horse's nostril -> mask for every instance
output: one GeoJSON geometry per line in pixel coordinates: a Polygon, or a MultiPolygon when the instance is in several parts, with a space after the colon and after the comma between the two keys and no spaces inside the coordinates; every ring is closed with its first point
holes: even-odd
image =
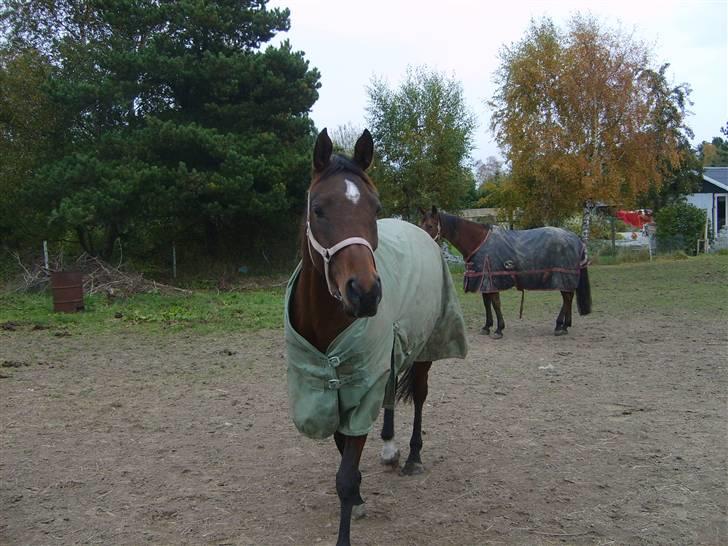
{"type": "Polygon", "coordinates": [[[359,297],[360,293],[359,285],[353,277],[347,281],[346,287],[347,293],[350,299],[355,299],[359,297]]]}

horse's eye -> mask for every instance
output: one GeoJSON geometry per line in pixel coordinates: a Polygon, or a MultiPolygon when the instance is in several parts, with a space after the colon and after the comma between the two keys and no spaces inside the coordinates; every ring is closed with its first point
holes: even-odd
{"type": "Polygon", "coordinates": [[[324,214],[324,212],[323,210],[320,206],[316,205],[313,207],[313,211],[317,218],[323,218],[324,214]]]}

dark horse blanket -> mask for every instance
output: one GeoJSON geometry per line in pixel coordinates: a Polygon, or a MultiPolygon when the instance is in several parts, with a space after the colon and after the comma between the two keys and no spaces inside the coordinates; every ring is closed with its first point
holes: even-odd
{"type": "Polygon", "coordinates": [[[483,242],[466,260],[466,270],[464,278],[464,292],[474,292],[491,293],[509,289],[515,286],[519,290],[550,290],[575,291],[578,285],[581,271],[587,264],[585,245],[575,234],[560,228],[548,227],[526,230],[510,231],[495,227],[489,230],[483,242]]]}

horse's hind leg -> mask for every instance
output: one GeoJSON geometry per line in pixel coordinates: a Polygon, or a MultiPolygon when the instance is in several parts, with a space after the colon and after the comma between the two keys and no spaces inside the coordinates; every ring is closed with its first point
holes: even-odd
{"type": "Polygon", "coordinates": [[[572,303],[574,292],[561,291],[562,297],[562,306],[556,322],[555,335],[558,336],[568,334],[568,329],[571,325],[571,313],[572,303]]]}
{"type": "Polygon", "coordinates": [[[490,328],[494,325],[493,318],[491,308],[491,299],[490,294],[486,293],[482,293],[482,297],[485,309],[486,317],[485,325],[481,328],[480,332],[481,334],[490,335],[490,328]]]}
{"type": "Polygon", "coordinates": [[[340,501],[340,521],[337,546],[350,546],[350,529],[352,514],[355,507],[363,505],[364,502],[360,495],[361,473],[358,469],[362,451],[366,440],[366,435],[360,436],[346,436],[336,431],[335,436],[336,444],[342,454],[341,462],[336,475],[336,488],[340,501]]]}
{"type": "Polygon", "coordinates": [[[499,292],[495,292],[490,294],[491,301],[496,315],[497,323],[497,327],[492,337],[495,339],[499,339],[503,337],[503,333],[502,332],[505,327],[505,324],[502,312],[501,307],[499,292]]]}
{"type": "Polygon", "coordinates": [[[394,410],[385,408],[384,413],[383,425],[381,433],[381,437],[384,442],[384,444],[380,454],[380,462],[385,465],[397,466],[400,454],[399,450],[396,446],[394,439],[394,410]]]}
{"type": "Polygon", "coordinates": [[[562,292],[565,303],[565,318],[564,325],[565,329],[572,326],[572,307],[574,292],[562,292]]]}
{"type": "Polygon", "coordinates": [[[419,474],[424,471],[420,455],[423,443],[422,440],[422,411],[428,392],[428,375],[432,362],[414,362],[414,367],[411,387],[413,396],[414,410],[413,430],[410,442],[410,450],[408,458],[401,471],[402,475],[410,475],[419,474]]]}

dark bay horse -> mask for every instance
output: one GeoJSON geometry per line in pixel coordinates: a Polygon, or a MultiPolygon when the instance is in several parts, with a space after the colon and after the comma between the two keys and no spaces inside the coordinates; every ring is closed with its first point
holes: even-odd
{"type": "Polygon", "coordinates": [[[496,313],[497,325],[492,337],[499,340],[505,327],[500,303],[499,292],[515,286],[519,290],[561,290],[562,305],[556,321],[555,336],[565,335],[572,324],[572,302],[575,292],[580,316],[591,313],[591,296],[585,248],[581,240],[570,231],[551,227],[510,231],[470,221],[439,211],[434,205],[430,211],[420,210],[422,217],[420,225],[435,241],[445,239],[453,244],[462,254],[466,262],[466,270],[464,283],[466,292],[481,292],[486,314],[486,321],[480,332],[488,336],[494,323],[491,306],[496,313]]]}
{"type": "Polygon", "coordinates": [[[414,418],[409,455],[400,472],[406,476],[422,472],[422,410],[428,392],[428,373],[433,360],[464,357],[467,351],[463,319],[447,267],[436,244],[416,226],[396,220],[376,220],[381,207],[376,188],[365,172],[373,157],[373,139],[366,129],[356,143],[353,159],[332,154],[333,146],[325,128],[318,136],[313,153],[313,176],[308,192],[301,247],[302,260],[289,281],[286,297],[285,328],[290,413],[298,430],[313,439],[333,436],[342,460],[336,474],[336,489],[340,502],[339,545],[349,545],[352,513],[364,503],[360,493],[361,474],[358,467],[366,439],[380,409],[384,407],[382,463],[396,465],[400,455],[394,443],[394,397],[413,400],[414,418]]]}

